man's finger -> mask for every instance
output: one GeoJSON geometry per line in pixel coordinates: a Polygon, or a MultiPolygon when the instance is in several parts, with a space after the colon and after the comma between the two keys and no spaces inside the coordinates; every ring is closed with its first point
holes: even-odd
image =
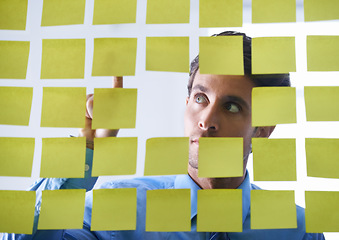
{"type": "Polygon", "coordinates": [[[113,88],[122,88],[123,86],[123,77],[113,77],[113,88]]]}

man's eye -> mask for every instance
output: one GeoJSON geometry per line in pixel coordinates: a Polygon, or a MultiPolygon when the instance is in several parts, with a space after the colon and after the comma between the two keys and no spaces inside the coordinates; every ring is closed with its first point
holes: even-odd
{"type": "Polygon", "coordinates": [[[227,103],[226,105],[226,109],[231,112],[234,113],[240,112],[241,109],[240,106],[234,103],[227,103]]]}
{"type": "Polygon", "coordinates": [[[199,95],[195,97],[195,102],[201,104],[201,103],[205,103],[206,101],[205,97],[204,97],[200,95],[199,95]]]}

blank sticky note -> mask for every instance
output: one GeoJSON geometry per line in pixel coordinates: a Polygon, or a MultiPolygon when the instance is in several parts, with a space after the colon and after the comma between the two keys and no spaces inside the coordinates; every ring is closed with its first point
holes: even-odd
{"type": "Polygon", "coordinates": [[[94,0],[93,24],[93,25],[104,24],[112,24],[131,23],[136,23],[136,18],[137,0],[123,0],[125,1],[117,0],[94,0]]]}
{"type": "Polygon", "coordinates": [[[288,191],[284,190],[280,191],[258,190],[251,190],[251,229],[278,229],[297,228],[297,221],[295,200],[294,191],[288,191]]]}
{"type": "Polygon", "coordinates": [[[199,146],[198,177],[238,177],[243,176],[243,138],[222,138],[220,137],[216,138],[213,137],[209,138],[199,138],[199,146]]]}
{"type": "Polygon", "coordinates": [[[147,139],[146,144],[146,149],[145,166],[144,175],[166,175],[183,174],[187,174],[187,170],[189,155],[189,138],[185,137],[170,137],[166,138],[153,138],[147,139]]]}
{"type": "Polygon", "coordinates": [[[199,37],[200,65],[200,73],[203,74],[236,75],[244,75],[243,52],[243,36],[218,36],[216,37],[199,37]]]}
{"type": "Polygon", "coordinates": [[[339,36],[307,36],[307,71],[339,71],[339,36]]]}
{"type": "Polygon", "coordinates": [[[0,3],[0,29],[15,30],[25,30],[26,26],[27,9],[28,1],[29,0],[1,0],[0,3]]]}
{"type": "Polygon", "coordinates": [[[313,177],[334,178],[339,178],[339,139],[319,138],[306,138],[305,141],[306,154],[307,170],[307,176],[313,177]]]}
{"type": "Polygon", "coordinates": [[[242,189],[205,189],[203,190],[198,190],[197,211],[197,232],[242,232],[243,219],[242,218],[242,189]]]}
{"type": "Polygon", "coordinates": [[[42,191],[42,201],[39,219],[38,225],[38,229],[83,229],[83,223],[85,203],[85,199],[86,189],[63,189],[61,190],[46,190],[42,191]]]}
{"type": "Polygon", "coordinates": [[[155,71],[183,72],[189,72],[189,37],[146,37],[146,70],[155,71]]]}
{"type": "Polygon", "coordinates": [[[97,189],[93,190],[93,203],[91,223],[91,231],[134,230],[136,229],[137,200],[137,193],[136,188],[121,188],[119,189],[97,189]]]}
{"type": "Polygon", "coordinates": [[[295,139],[278,139],[256,138],[252,138],[253,164],[253,173],[254,181],[297,181],[296,172],[296,150],[295,139]]]}
{"type": "Polygon", "coordinates": [[[252,74],[279,74],[292,72],[296,71],[295,43],[295,37],[261,37],[257,38],[252,38],[252,74]]]}
{"type": "Polygon", "coordinates": [[[252,91],[252,126],[273,126],[277,124],[296,123],[296,89],[293,87],[255,87],[252,91]]]}
{"type": "Polygon", "coordinates": [[[243,9],[243,1],[235,0],[199,0],[199,27],[203,28],[206,27],[242,27],[243,13],[242,15],[243,9]]]}
{"type": "Polygon", "coordinates": [[[304,17],[305,21],[315,21],[330,20],[334,20],[339,19],[339,2],[336,0],[304,0],[304,17]]]}
{"type": "Polygon", "coordinates": [[[157,24],[178,23],[189,23],[190,17],[190,0],[147,0],[147,7],[146,24],[157,24]]]}
{"type": "Polygon", "coordinates": [[[190,189],[163,189],[159,190],[147,190],[146,215],[146,231],[170,232],[185,231],[191,231],[191,212],[190,193],[190,189]]]}
{"type": "Polygon", "coordinates": [[[0,101],[0,124],[13,125],[21,125],[28,126],[29,124],[31,109],[33,93],[33,88],[29,87],[0,87],[0,95],[3,99],[3,101],[0,101]]]}
{"type": "Polygon", "coordinates": [[[137,42],[137,38],[95,38],[94,41],[94,50],[93,61],[92,76],[128,76],[135,75],[136,58],[137,42]]]}
{"type": "Polygon", "coordinates": [[[45,178],[83,178],[85,169],[86,147],[86,138],[82,137],[76,137],[72,138],[42,138],[42,151],[41,162],[40,177],[45,178]]]}
{"type": "Polygon", "coordinates": [[[0,169],[0,176],[14,176],[27,177],[31,177],[32,167],[34,154],[35,138],[20,138],[4,137],[0,137],[0,150],[1,154],[0,169]],[[20,151],[17,150],[20,148],[20,151]]]}
{"type": "Polygon", "coordinates": [[[60,127],[79,128],[83,128],[85,125],[86,103],[86,88],[80,87],[44,87],[43,90],[42,111],[41,116],[41,127],[60,127]]]}
{"type": "Polygon", "coordinates": [[[108,137],[106,138],[94,138],[94,143],[95,149],[93,157],[93,161],[92,176],[115,175],[131,175],[136,173],[137,149],[137,137],[108,137]]]}
{"type": "Polygon", "coordinates": [[[65,0],[43,0],[43,8],[42,15],[41,26],[51,26],[64,25],[83,24],[84,20],[85,8],[86,0],[71,0],[73,1],[65,0]]]}
{"type": "Polygon", "coordinates": [[[114,88],[110,89],[107,88],[103,89],[94,89],[93,113],[93,117],[92,128],[95,129],[101,128],[110,129],[131,128],[135,128],[136,116],[137,93],[137,89],[132,89],[114,88]]]}
{"type": "Polygon", "coordinates": [[[70,78],[68,79],[84,78],[85,52],[85,39],[42,39],[42,52],[41,75],[41,79],[63,79],[70,78]]]}
{"type": "Polygon", "coordinates": [[[36,191],[22,191],[4,190],[0,190],[0,232],[14,233],[21,234],[32,234],[33,229],[34,215],[36,195],[36,191]]]}
{"type": "Polygon", "coordinates": [[[252,0],[252,23],[266,23],[289,22],[296,22],[296,0],[277,0],[273,1],[269,0],[252,0]]]}
{"type": "Polygon", "coordinates": [[[339,111],[336,110],[339,109],[339,86],[333,86],[327,87],[323,86],[319,87],[311,87],[304,87],[304,94],[306,110],[306,117],[307,121],[339,121],[339,111]]]}
{"type": "MultiPolygon", "coordinates": [[[[26,41],[0,41],[0,78],[11,79],[26,79],[27,68],[30,48],[30,42],[26,41]]],[[[1,1],[0,4],[1,7],[1,1]]]]}

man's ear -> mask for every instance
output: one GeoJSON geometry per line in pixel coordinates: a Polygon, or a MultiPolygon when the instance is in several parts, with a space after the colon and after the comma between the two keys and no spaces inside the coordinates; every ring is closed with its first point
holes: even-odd
{"type": "Polygon", "coordinates": [[[266,126],[262,127],[257,127],[256,131],[255,132],[255,136],[253,137],[263,137],[268,138],[274,130],[276,126],[266,126]]]}
{"type": "Polygon", "coordinates": [[[186,97],[186,106],[188,104],[189,98],[190,97],[186,97]]]}

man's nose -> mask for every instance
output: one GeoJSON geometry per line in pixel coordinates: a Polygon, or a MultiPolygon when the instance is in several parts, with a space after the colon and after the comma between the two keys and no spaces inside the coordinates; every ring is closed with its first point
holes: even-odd
{"type": "Polygon", "coordinates": [[[204,109],[200,117],[200,119],[198,123],[198,127],[202,130],[207,131],[215,131],[219,130],[219,119],[218,115],[219,115],[218,111],[217,106],[212,106],[210,105],[209,107],[204,109]]]}

